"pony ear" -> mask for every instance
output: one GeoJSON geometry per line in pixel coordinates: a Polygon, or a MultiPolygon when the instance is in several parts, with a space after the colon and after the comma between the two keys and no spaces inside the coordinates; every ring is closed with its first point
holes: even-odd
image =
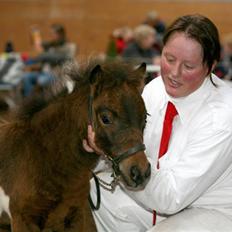
{"type": "Polygon", "coordinates": [[[143,77],[146,71],[146,63],[144,62],[142,63],[141,64],[136,70],[136,72],[139,72],[143,77]]]}
{"type": "Polygon", "coordinates": [[[96,83],[96,82],[98,78],[101,74],[103,72],[101,67],[99,64],[95,66],[92,71],[91,71],[89,80],[91,85],[95,83],[96,83]]]}
{"type": "Polygon", "coordinates": [[[136,68],[135,72],[137,73],[140,79],[140,84],[138,88],[140,93],[142,93],[143,89],[145,85],[145,79],[146,67],[146,63],[143,62],[138,68],[136,68]]]}

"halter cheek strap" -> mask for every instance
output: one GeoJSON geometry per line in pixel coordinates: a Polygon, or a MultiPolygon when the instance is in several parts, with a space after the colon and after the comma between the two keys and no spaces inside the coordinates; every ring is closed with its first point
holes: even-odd
{"type": "Polygon", "coordinates": [[[92,119],[93,111],[92,107],[93,103],[93,95],[91,94],[88,99],[88,124],[91,125],[92,125],[92,121],[94,121],[92,119]]]}

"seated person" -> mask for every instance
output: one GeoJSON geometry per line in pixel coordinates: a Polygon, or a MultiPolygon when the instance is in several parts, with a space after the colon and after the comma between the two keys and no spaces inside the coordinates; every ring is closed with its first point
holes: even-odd
{"type": "Polygon", "coordinates": [[[134,31],[134,41],[129,44],[125,49],[122,54],[122,58],[127,61],[136,62],[134,63],[138,64],[142,62],[146,62],[148,64],[153,64],[156,57],[160,55],[158,51],[156,51],[153,47],[153,45],[155,41],[155,34],[156,34],[155,30],[151,27],[147,25],[141,25],[137,27],[136,27],[134,31]]]}
{"type": "Polygon", "coordinates": [[[165,32],[166,28],[165,22],[161,19],[160,18],[159,14],[155,10],[148,12],[145,19],[144,24],[146,24],[152,27],[156,30],[157,34],[156,35],[156,41],[154,45],[154,49],[155,48],[161,52],[163,44],[162,43],[163,36],[165,32]]]}
{"type": "Polygon", "coordinates": [[[221,60],[219,64],[217,65],[216,73],[218,76],[218,73],[221,74],[220,77],[225,79],[228,80],[232,80],[232,33],[229,33],[223,38],[222,45],[221,60]]]}
{"type": "Polygon", "coordinates": [[[43,87],[49,84],[53,79],[52,70],[59,65],[60,65],[67,60],[73,58],[75,52],[69,47],[67,42],[65,29],[62,25],[58,24],[53,24],[51,27],[51,33],[52,37],[51,41],[46,41],[36,45],[37,51],[43,51],[39,55],[34,58],[28,60],[26,63],[30,68],[34,65],[40,64],[42,68],[38,70],[34,70],[31,72],[27,72],[23,77],[23,87],[22,91],[24,96],[29,96],[32,92],[36,84],[43,87]]]}
{"type": "Polygon", "coordinates": [[[127,46],[129,42],[131,42],[133,39],[133,33],[132,29],[126,26],[125,27],[117,28],[110,34],[109,40],[107,44],[106,53],[106,57],[109,58],[115,58],[119,55],[120,56],[123,52],[127,46]]]}

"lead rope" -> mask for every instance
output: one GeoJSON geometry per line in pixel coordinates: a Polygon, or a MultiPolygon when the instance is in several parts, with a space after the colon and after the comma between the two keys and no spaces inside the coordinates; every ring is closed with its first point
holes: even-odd
{"type": "Polygon", "coordinates": [[[97,199],[96,206],[93,202],[90,194],[89,193],[88,199],[90,206],[92,210],[98,210],[100,208],[101,198],[100,186],[106,190],[111,192],[112,193],[114,192],[116,187],[118,184],[120,177],[118,176],[114,173],[114,171],[112,175],[113,179],[110,183],[108,183],[96,175],[98,174],[91,171],[95,182],[96,190],[97,199]]]}
{"type": "Polygon", "coordinates": [[[109,183],[108,183],[102,179],[100,177],[96,176],[97,177],[101,187],[108,191],[110,191],[112,193],[115,191],[116,187],[117,186],[120,179],[120,176],[116,176],[115,172],[113,172],[111,176],[112,178],[113,176],[113,180],[109,183]]]}
{"type": "Polygon", "coordinates": [[[101,200],[100,187],[99,180],[95,173],[93,171],[92,174],[95,182],[96,188],[97,194],[96,192],[97,198],[97,202],[95,206],[94,204],[90,195],[89,193],[88,199],[90,206],[92,210],[98,210],[100,207],[101,200]]]}

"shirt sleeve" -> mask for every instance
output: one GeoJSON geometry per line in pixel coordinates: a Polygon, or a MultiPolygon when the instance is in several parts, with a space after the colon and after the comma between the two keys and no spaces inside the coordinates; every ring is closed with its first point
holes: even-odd
{"type": "Polygon", "coordinates": [[[183,153],[177,162],[167,168],[164,167],[157,171],[155,164],[152,164],[152,171],[151,178],[144,190],[135,192],[126,190],[133,199],[146,208],[150,210],[155,210],[160,213],[170,215],[178,212],[192,203],[209,189],[231,164],[232,160],[232,135],[231,128],[226,129],[225,127],[214,127],[209,121],[204,120],[195,131],[191,134],[191,138],[189,138],[183,153]]]}

